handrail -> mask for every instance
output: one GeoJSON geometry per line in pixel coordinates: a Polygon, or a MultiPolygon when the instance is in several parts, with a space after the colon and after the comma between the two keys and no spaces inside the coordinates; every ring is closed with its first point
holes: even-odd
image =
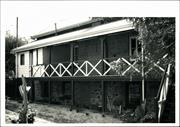
{"type": "Polygon", "coordinates": [[[165,68],[165,70],[163,76],[161,80],[160,86],[159,87],[158,92],[155,98],[158,99],[160,95],[161,90],[165,79],[168,66],[165,68]]]}
{"type": "Polygon", "coordinates": [[[156,107],[156,114],[157,122],[160,122],[162,114],[163,114],[164,109],[164,105],[167,98],[167,95],[169,87],[168,88],[169,84],[169,80],[170,70],[171,64],[168,64],[168,65],[165,70],[164,75],[161,81],[161,83],[158,90],[157,96],[155,97],[156,105],[157,109],[156,107]]]}

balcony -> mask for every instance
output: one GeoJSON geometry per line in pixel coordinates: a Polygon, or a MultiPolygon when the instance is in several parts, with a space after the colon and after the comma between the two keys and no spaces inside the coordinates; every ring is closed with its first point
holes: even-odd
{"type": "Polygon", "coordinates": [[[146,66],[142,66],[142,61],[140,57],[135,59],[131,57],[127,56],[129,57],[118,57],[99,59],[95,59],[81,60],[70,62],[66,62],[47,64],[48,65],[41,64],[43,65],[30,66],[29,69],[30,77],[81,77],[109,77],[113,76],[124,77],[137,77],[141,78],[142,76],[142,67],[144,68],[144,73],[145,77],[151,77],[152,75],[156,77],[156,78],[161,77],[164,71],[165,65],[161,64],[163,63],[163,59],[159,59],[159,60],[155,62],[146,57],[145,56],[146,66]]]}

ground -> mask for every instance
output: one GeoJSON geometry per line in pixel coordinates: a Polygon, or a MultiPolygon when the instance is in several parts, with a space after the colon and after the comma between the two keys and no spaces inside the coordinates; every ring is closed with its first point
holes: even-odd
{"type": "MultiPolygon", "coordinates": [[[[7,125],[9,123],[11,123],[11,120],[17,120],[18,118],[18,116],[19,114],[15,112],[11,111],[7,109],[6,110],[6,115],[5,116],[7,125]]],[[[47,121],[47,120],[41,118],[35,117],[35,122],[33,123],[53,123],[51,121],[47,121]]]]}
{"type": "MultiPolygon", "coordinates": [[[[68,106],[57,105],[51,104],[34,103],[30,103],[29,106],[30,107],[36,111],[35,123],[120,123],[124,122],[119,118],[121,117],[116,117],[116,118],[109,114],[106,114],[105,117],[103,117],[101,112],[93,111],[94,110],[83,109],[78,112],[74,108],[71,112],[70,109],[68,106]]],[[[17,119],[18,117],[18,111],[22,105],[17,101],[12,100],[8,100],[8,102],[6,102],[6,122],[9,123],[10,123],[12,119],[17,119]]]]}

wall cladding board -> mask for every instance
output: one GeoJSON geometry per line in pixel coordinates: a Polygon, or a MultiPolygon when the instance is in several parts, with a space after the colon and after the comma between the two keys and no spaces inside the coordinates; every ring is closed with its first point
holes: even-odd
{"type": "Polygon", "coordinates": [[[151,99],[155,97],[157,94],[159,88],[160,82],[156,81],[150,81],[148,82],[147,80],[146,85],[146,95],[147,99],[151,99]]]}
{"type": "Polygon", "coordinates": [[[30,75],[29,70],[29,51],[25,51],[25,52],[18,53],[17,58],[18,56],[17,60],[18,59],[17,63],[18,61],[17,65],[18,65],[17,69],[18,67],[18,77],[21,77],[23,74],[25,77],[29,77],[30,76],[29,73],[30,75]],[[21,57],[20,59],[21,54],[24,54],[24,65],[20,65],[21,57]]]}
{"type": "Polygon", "coordinates": [[[29,66],[24,66],[26,65],[22,66],[19,66],[18,71],[18,75],[19,79],[23,74],[23,76],[28,77],[30,76],[29,70],[29,66]]]}
{"type": "Polygon", "coordinates": [[[70,45],[68,44],[64,45],[54,46],[51,47],[51,63],[55,63],[64,62],[70,61],[70,45]]]}
{"type": "Polygon", "coordinates": [[[95,38],[87,40],[83,40],[79,42],[78,41],[79,49],[79,60],[92,59],[97,59],[101,57],[100,42],[99,38],[95,38]]]}
{"type": "MultiPolygon", "coordinates": [[[[76,105],[81,105],[85,107],[94,108],[94,107],[99,108],[97,107],[102,107],[102,89],[101,82],[75,82],[75,101],[76,105]]],[[[112,104],[114,100],[114,99],[118,97],[118,99],[120,99],[122,103],[122,106],[125,106],[126,104],[126,85],[128,85],[124,82],[105,82],[105,100],[107,103],[107,95],[110,100],[112,104]]],[[[108,104],[105,106],[108,107],[108,104]]]]}
{"type": "Polygon", "coordinates": [[[44,49],[40,48],[36,50],[38,50],[38,64],[43,64],[43,50],[44,49]]]}
{"type": "MultiPolygon", "coordinates": [[[[107,105],[108,106],[106,106],[109,111],[108,107],[109,103],[108,105],[109,102],[113,104],[116,100],[117,103],[117,100],[119,104],[120,102],[123,107],[126,105],[126,91],[127,93],[126,89],[126,85],[128,85],[124,82],[117,82],[114,81],[110,82],[106,82],[106,92],[107,98],[106,96],[107,105]]],[[[111,107],[114,108],[114,107],[115,106],[111,107]]]]}
{"type": "Polygon", "coordinates": [[[100,82],[75,82],[75,101],[76,105],[80,105],[89,107],[93,105],[97,106],[97,107],[102,105],[102,95],[100,82]]]}
{"type": "Polygon", "coordinates": [[[33,65],[36,65],[37,63],[37,50],[33,50],[33,65]]]}
{"type": "Polygon", "coordinates": [[[62,92],[62,82],[51,82],[51,89],[52,95],[51,93],[52,97],[53,98],[57,98],[63,95],[62,92]]]}
{"type": "Polygon", "coordinates": [[[54,102],[60,102],[60,97],[62,97],[63,96],[62,91],[62,82],[51,82],[51,101],[54,102]]]}
{"type": "Polygon", "coordinates": [[[108,49],[107,57],[121,57],[128,56],[129,52],[129,38],[128,33],[121,33],[123,34],[118,34],[109,36],[108,35],[106,40],[107,44],[107,51],[108,49]]]}
{"type": "Polygon", "coordinates": [[[50,49],[49,47],[44,47],[43,50],[43,64],[49,64],[50,60],[49,61],[50,49]]]}
{"type": "Polygon", "coordinates": [[[141,86],[142,88],[141,82],[130,82],[129,85],[129,106],[131,107],[135,107],[141,103],[141,86]]]}
{"type": "Polygon", "coordinates": [[[48,85],[48,81],[34,80],[34,84],[35,94],[35,101],[46,101],[44,102],[48,101],[49,95],[48,91],[49,89],[48,85]]]}
{"type": "Polygon", "coordinates": [[[35,92],[35,101],[42,100],[41,93],[41,88],[40,81],[38,80],[34,80],[34,84],[35,92]]]}
{"type": "Polygon", "coordinates": [[[54,102],[62,102],[66,100],[66,99],[69,100],[71,96],[71,86],[70,82],[64,82],[56,81],[52,81],[51,84],[51,101],[54,102]]]}

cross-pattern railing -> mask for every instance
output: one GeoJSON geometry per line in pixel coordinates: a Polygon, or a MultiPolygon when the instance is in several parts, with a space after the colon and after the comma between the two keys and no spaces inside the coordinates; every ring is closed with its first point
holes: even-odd
{"type": "MultiPolygon", "coordinates": [[[[132,60],[128,57],[124,58],[126,57],[117,58],[113,57],[114,58],[96,59],[85,60],[81,60],[74,62],[65,62],[53,64],[42,65],[32,66],[30,67],[31,77],[54,77],[52,76],[61,77],[70,77],[75,76],[73,77],[83,76],[87,77],[88,76],[105,76],[116,75],[125,76],[129,74],[135,73],[140,76],[141,74],[141,59],[139,58],[132,60]]],[[[147,75],[156,67],[160,72],[164,72],[164,68],[159,64],[161,60],[161,59],[156,62],[154,62],[150,61],[150,59],[146,57],[145,59],[148,60],[153,63],[154,66],[150,66],[152,67],[146,69],[145,74],[146,75],[147,75]]],[[[162,60],[164,58],[163,56],[162,60]]]]}

